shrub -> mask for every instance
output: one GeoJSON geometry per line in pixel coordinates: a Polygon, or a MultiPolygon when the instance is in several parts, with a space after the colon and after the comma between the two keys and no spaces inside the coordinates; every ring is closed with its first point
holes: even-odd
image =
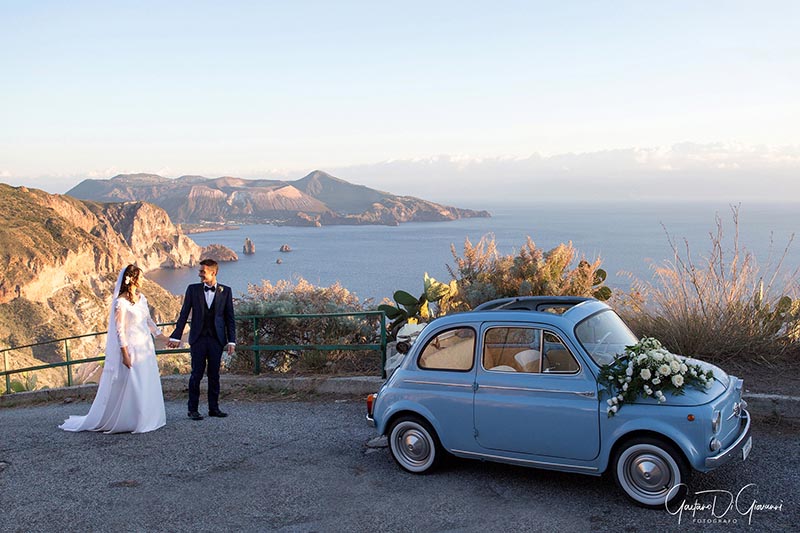
{"type": "Polygon", "coordinates": [[[448,270],[458,285],[457,296],[450,304],[452,310],[467,310],[492,299],[507,297],[541,295],[568,295],[593,297],[604,300],[610,298],[611,290],[603,284],[607,275],[600,267],[601,261],[598,257],[593,263],[581,258],[574,268],[578,254],[571,242],[567,244],[561,244],[546,253],[536,247],[530,236],[516,255],[499,255],[493,236],[484,236],[475,246],[466,238],[463,256],[459,256],[453,244],[451,249],[455,262],[455,267],[448,266],[448,270]]]}
{"type": "MultiPolygon", "coordinates": [[[[380,316],[285,317],[285,315],[303,315],[364,312],[371,303],[371,299],[363,301],[337,283],[329,287],[318,287],[299,277],[295,284],[284,280],[273,284],[268,280],[259,285],[249,284],[248,295],[237,303],[237,345],[325,345],[380,344],[380,316]],[[240,319],[247,316],[269,317],[255,319],[255,329],[252,320],[240,319]]],[[[380,355],[376,352],[368,352],[368,356],[355,350],[318,350],[311,348],[306,350],[293,348],[279,351],[262,352],[262,369],[277,372],[302,371],[353,372],[374,371],[380,368],[380,355]]],[[[232,364],[232,371],[252,372],[255,364],[255,352],[237,349],[237,355],[232,364]]]]}
{"type": "Polygon", "coordinates": [[[800,338],[800,302],[790,299],[797,296],[797,271],[788,276],[782,275],[781,268],[792,240],[788,244],[776,266],[762,271],[753,255],[739,245],[738,207],[732,207],[734,234],[728,250],[720,217],[716,216],[716,232],[710,234],[711,250],[707,256],[694,257],[687,240],[681,248],[668,236],[674,259],[653,267],[653,282],[634,281],[630,294],[620,296],[618,308],[637,335],[658,338],[672,352],[696,356],[721,362],[738,357],[757,357],[767,361],[773,361],[790,352],[798,351],[800,338]]]}

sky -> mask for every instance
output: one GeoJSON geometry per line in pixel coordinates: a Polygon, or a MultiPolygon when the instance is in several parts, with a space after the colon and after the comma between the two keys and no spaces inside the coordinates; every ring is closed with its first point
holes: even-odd
{"type": "Polygon", "coordinates": [[[0,0],[0,182],[63,193],[87,178],[105,179],[120,173],[147,172],[169,177],[188,175],[297,179],[317,168],[347,180],[394,193],[477,204],[487,199],[553,198],[700,199],[800,201],[800,41],[797,37],[800,3],[793,1],[481,1],[197,1],[116,2],[0,0]]]}

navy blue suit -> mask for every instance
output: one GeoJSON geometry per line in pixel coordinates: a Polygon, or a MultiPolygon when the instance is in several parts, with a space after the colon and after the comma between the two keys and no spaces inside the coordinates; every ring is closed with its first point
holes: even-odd
{"type": "Polygon", "coordinates": [[[217,284],[211,308],[207,306],[203,282],[187,286],[181,310],[174,330],[169,338],[180,339],[190,314],[192,318],[192,326],[189,333],[192,372],[189,381],[189,390],[188,411],[198,411],[200,383],[207,368],[208,384],[208,403],[209,411],[219,411],[219,373],[222,350],[229,343],[235,343],[235,323],[232,294],[229,287],[217,284]]]}

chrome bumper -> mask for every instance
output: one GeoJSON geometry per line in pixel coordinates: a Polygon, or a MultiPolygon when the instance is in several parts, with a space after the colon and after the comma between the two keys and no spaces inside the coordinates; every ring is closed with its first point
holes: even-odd
{"type": "Polygon", "coordinates": [[[721,466],[738,457],[741,458],[743,449],[748,442],[750,438],[751,418],[747,410],[742,410],[741,423],[742,430],[736,440],[726,449],[716,455],[705,460],[705,466],[710,469],[721,466]]]}
{"type": "Polygon", "coordinates": [[[370,415],[366,415],[366,419],[367,423],[370,427],[376,427],[376,425],[374,419],[370,415]]]}

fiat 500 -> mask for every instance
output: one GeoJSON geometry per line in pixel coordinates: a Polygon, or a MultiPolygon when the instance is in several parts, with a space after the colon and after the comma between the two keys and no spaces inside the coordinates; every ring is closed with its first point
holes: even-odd
{"type": "Polygon", "coordinates": [[[526,297],[490,301],[469,312],[438,318],[425,327],[400,364],[378,392],[367,398],[367,421],[388,438],[390,453],[399,466],[417,475],[431,471],[447,453],[461,457],[599,476],[609,470],[622,491],[638,505],[655,508],[684,495],[692,471],[707,472],[735,459],[745,460],[751,448],[750,419],[742,393],[742,381],[703,361],[681,359],[712,371],[714,378],[703,388],[685,387],[684,393],[659,399],[646,395],[610,414],[609,407],[616,393],[599,380],[601,369],[638,340],[622,320],[607,304],[593,299],[570,297],[526,297]]]}

